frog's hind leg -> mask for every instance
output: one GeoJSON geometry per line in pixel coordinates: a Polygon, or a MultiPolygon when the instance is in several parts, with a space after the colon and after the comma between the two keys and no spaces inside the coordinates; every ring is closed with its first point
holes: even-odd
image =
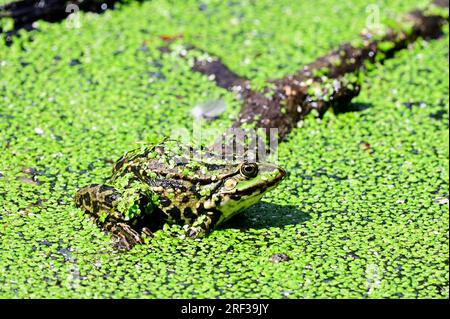
{"type": "Polygon", "coordinates": [[[120,193],[113,187],[105,185],[93,184],[82,188],[76,193],[75,200],[76,206],[84,210],[94,217],[94,218],[102,220],[106,217],[117,219],[121,219],[121,215],[114,211],[116,203],[120,200],[120,193]]]}
{"type": "Polygon", "coordinates": [[[76,206],[88,212],[104,230],[110,232],[113,236],[114,246],[119,249],[129,249],[136,244],[142,244],[144,242],[140,234],[124,221],[122,215],[114,208],[120,199],[120,194],[114,187],[103,185],[94,184],[82,188],[76,193],[75,200],[76,206]]]}

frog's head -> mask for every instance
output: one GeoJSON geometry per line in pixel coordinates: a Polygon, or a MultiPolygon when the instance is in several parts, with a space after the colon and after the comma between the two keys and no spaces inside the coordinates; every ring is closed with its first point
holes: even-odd
{"type": "Polygon", "coordinates": [[[205,208],[210,204],[214,206],[217,210],[221,212],[219,223],[228,219],[259,201],[265,193],[276,187],[286,175],[285,170],[274,164],[258,162],[242,162],[242,163],[234,165],[230,173],[222,176],[219,183],[209,199],[205,203],[205,208]]]}

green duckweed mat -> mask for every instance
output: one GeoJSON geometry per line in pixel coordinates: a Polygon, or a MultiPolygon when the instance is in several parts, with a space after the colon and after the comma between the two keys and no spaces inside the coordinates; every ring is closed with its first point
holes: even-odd
{"type": "MultiPolygon", "coordinates": [[[[119,253],[112,251],[110,239],[79,210],[73,206],[72,199],[77,187],[103,181],[109,174],[113,161],[140,141],[152,141],[179,128],[193,129],[192,108],[208,101],[224,99],[228,110],[215,121],[203,123],[206,128],[225,129],[237,114],[240,105],[231,93],[218,88],[205,77],[192,72],[187,62],[174,53],[165,54],[156,49],[163,43],[161,36],[182,36],[179,43],[192,43],[218,56],[236,72],[252,79],[256,87],[268,79],[288,74],[345,41],[355,39],[367,20],[366,1],[346,3],[340,1],[300,2],[187,2],[173,6],[163,1],[152,1],[141,4],[131,3],[101,15],[81,13],[81,28],[68,28],[66,22],[55,24],[39,22],[39,31],[21,33],[9,48],[0,42],[0,192],[0,297],[7,298],[317,298],[448,298],[448,225],[448,108],[448,30],[441,40],[418,43],[368,72],[361,94],[353,103],[353,111],[336,115],[329,111],[321,121],[310,117],[279,146],[278,161],[289,173],[288,178],[262,201],[202,240],[183,240],[171,236],[169,231],[158,231],[150,244],[119,253]],[[286,253],[290,261],[274,264],[268,260],[273,253],[286,253]],[[37,180],[30,179],[30,172],[36,175],[37,180]]],[[[382,18],[424,4],[419,1],[378,1],[382,18]]]]}

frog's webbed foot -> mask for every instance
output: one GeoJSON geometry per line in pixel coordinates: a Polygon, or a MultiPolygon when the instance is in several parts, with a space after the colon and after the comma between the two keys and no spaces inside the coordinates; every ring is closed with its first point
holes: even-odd
{"type": "Polygon", "coordinates": [[[185,225],[183,228],[185,232],[186,237],[193,238],[197,238],[204,237],[206,233],[199,227],[195,227],[190,225],[185,225]]]}
{"type": "Polygon", "coordinates": [[[183,228],[185,232],[186,237],[194,238],[198,238],[203,237],[209,233],[214,227],[216,223],[213,213],[207,213],[205,214],[200,216],[190,225],[185,225],[183,228]]]}
{"type": "Polygon", "coordinates": [[[139,244],[143,244],[144,241],[140,234],[129,225],[125,223],[120,223],[106,222],[103,227],[112,234],[113,238],[113,242],[114,248],[121,250],[126,249],[131,249],[134,245],[139,244]]]}
{"type": "Polygon", "coordinates": [[[145,244],[144,237],[149,238],[153,237],[153,233],[146,227],[144,227],[139,231],[128,224],[121,222],[110,222],[106,221],[102,228],[112,234],[113,246],[115,249],[122,250],[128,250],[133,248],[136,244],[145,244]]]}

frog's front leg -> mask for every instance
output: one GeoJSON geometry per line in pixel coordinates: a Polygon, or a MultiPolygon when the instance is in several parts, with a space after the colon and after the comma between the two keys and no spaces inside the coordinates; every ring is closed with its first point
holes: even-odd
{"type": "Polygon", "coordinates": [[[76,206],[86,211],[101,225],[103,229],[113,234],[113,238],[115,247],[121,249],[125,248],[128,249],[137,244],[142,244],[144,241],[138,232],[125,222],[122,215],[116,209],[116,204],[120,201],[121,195],[114,187],[103,185],[94,184],[82,188],[77,192],[75,198],[76,206]]]}
{"type": "Polygon", "coordinates": [[[196,218],[192,223],[183,227],[184,230],[187,237],[194,238],[204,237],[206,235],[214,228],[217,222],[216,213],[214,212],[205,212],[205,213],[196,218]]]}

